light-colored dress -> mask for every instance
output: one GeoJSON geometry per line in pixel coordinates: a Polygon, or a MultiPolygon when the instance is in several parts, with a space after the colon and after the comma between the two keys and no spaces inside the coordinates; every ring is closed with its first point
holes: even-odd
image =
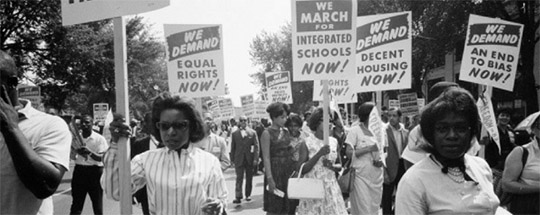
{"type": "MultiPolygon", "coordinates": [[[[382,198],[383,176],[383,168],[374,166],[373,163],[375,153],[367,153],[360,156],[361,157],[352,156],[352,167],[355,168],[355,178],[352,192],[350,193],[351,209],[351,214],[358,215],[363,215],[378,214],[380,207],[382,198]]],[[[354,145],[355,148],[359,148],[377,144],[375,136],[366,136],[363,132],[359,125],[351,128],[348,134],[345,142],[354,145]]]]}
{"type": "MultiPolygon", "coordinates": [[[[332,215],[347,214],[344,201],[334,172],[328,168],[323,166],[323,161],[324,157],[321,157],[317,162],[310,172],[306,173],[303,177],[310,178],[322,179],[325,190],[325,198],[321,200],[300,200],[299,206],[297,208],[297,213],[301,215],[305,214],[314,215],[332,215]]],[[[318,139],[312,133],[306,139],[306,143],[309,153],[309,157],[314,156],[320,149],[324,145],[323,140],[318,139]]],[[[337,141],[334,137],[329,137],[330,153],[325,157],[334,162],[337,158],[337,141]]]]}
{"type": "Polygon", "coordinates": [[[499,203],[497,196],[495,195],[492,183],[492,173],[490,167],[484,159],[475,156],[465,155],[464,159],[465,165],[465,172],[475,181],[466,181],[462,183],[458,183],[454,181],[446,174],[441,171],[442,166],[432,155],[425,158],[410,168],[404,175],[400,181],[397,189],[395,213],[402,214],[495,214],[499,203]]]}

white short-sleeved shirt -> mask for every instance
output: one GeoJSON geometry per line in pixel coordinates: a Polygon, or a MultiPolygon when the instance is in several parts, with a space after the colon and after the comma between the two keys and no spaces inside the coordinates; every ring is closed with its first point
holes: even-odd
{"type": "MultiPolygon", "coordinates": [[[[24,107],[17,112],[24,114],[19,123],[19,128],[28,140],[35,152],[44,159],[60,165],[68,171],[69,165],[70,146],[72,138],[66,122],[62,118],[43,113],[33,108],[28,100],[20,100],[24,107]]],[[[0,132],[0,214],[53,214],[53,203],[51,197],[41,200],[36,198],[24,185],[18,177],[10,154],[4,138],[0,132]]]]}
{"type": "Polygon", "coordinates": [[[441,171],[442,165],[430,156],[426,157],[408,170],[400,181],[398,187],[396,195],[396,206],[395,210],[396,214],[494,214],[499,204],[498,197],[495,195],[492,183],[492,173],[490,168],[486,161],[481,158],[465,154],[465,161],[466,173],[475,181],[468,181],[461,183],[454,182],[452,179],[441,171]]]}
{"type": "MultiPolygon", "coordinates": [[[[109,146],[105,138],[101,135],[93,131],[92,131],[91,135],[86,138],[82,138],[85,146],[88,150],[95,154],[102,154],[106,152],[109,146]]],[[[77,165],[90,166],[103,166],[103,162],[101,161],[97,161],[93,159],[89,155],[86,159],[85,157],[78,154],[76,156],[75,162],[77,165]]]]}

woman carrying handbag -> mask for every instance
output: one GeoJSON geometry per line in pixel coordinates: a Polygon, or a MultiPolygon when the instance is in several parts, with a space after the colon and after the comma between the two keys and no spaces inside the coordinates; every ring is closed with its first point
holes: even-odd
{"type": "Polygon", "coordinates": [[[315,214],[324,215],[347,214],[344,202],[335,174],[336,171],[340,171],[340,168],[333,165],[338,156],[337,151],[337,141],[334,137],[329,137],[329,144],[325,145],[323,141],[324,137],[323,135],[324,129],[330,129],[323,126],[323,108],[318,108],[313,113],[308,123],[309,127],[313,132],[310,136],[306,138],[306,144],[308,151],[300,150],[300,162],[303,163],[301,174],[306,178],[311,178],[323,180],[325,194],[323,199],[301,199],[297,209],[297,214],[315,214]]]}

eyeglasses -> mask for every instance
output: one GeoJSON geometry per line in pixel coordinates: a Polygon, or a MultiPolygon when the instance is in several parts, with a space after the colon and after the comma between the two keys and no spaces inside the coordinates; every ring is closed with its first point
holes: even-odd
{"type": "Polygon", "coordinates": [[[452,130],[457,133],[457,134],[462,136],[463,135],[467,134],[468,130],[469,132],[471,128],[470,126],[462,125],[436,125],[435,128],[435,132],[446,135],[452,130]]]}
{"type": "Polygon", "coordinates": [[[189,125],[189,121],[187,120],[182,120],[184,121],[179,121],[171,123],[169,122],[157,122],[156,125],[160,130],[167,130],[171,128],[172,127],[177,130],[185,130],[189,125]]]}
{"type": "Polygon", "coordinates": [[[239,122],[247,122],[247,119],[239,119],[239,122]]]}

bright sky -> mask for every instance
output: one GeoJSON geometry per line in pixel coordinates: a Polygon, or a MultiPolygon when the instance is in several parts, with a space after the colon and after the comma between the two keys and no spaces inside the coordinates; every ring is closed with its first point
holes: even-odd
{"type": "Polygon", "coordinates": [[[291,21],[291,2],[282,0],[171,0],[171,5],[165,8],[146,13],[140,15],[146,17],[148,23],[153,24],[157,35],[163,36],[163,24],[221,24],[223,33],[224,64],[225,70],[225,81],[229,88],[230,96],[235,106],[240,106],[240,96],[254,94],[258,91],[258,87],[251,83],[254,80],[248,75],[254,73],[260,69],[252,65],[251,56],[249,55],[250,45],[254,37],[264,31],[271,32],[278,32],[280,27],[291,21]]]}

